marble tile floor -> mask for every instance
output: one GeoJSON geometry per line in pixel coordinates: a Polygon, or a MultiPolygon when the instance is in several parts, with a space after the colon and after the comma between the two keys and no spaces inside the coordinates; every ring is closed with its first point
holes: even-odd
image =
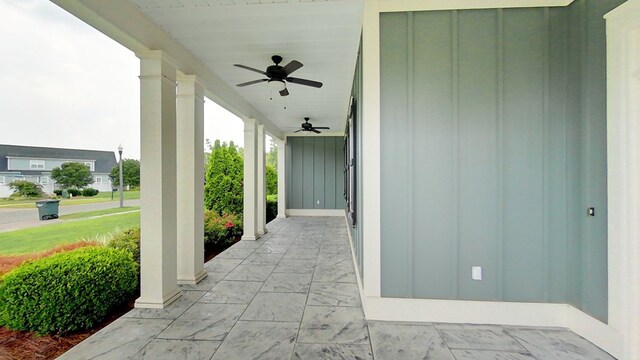
{"type": "Polygon", "coordinates": [[[524,328],[501,326],[382,322],[365,320],[362,308],[344,219],[336,217],[293,217],[285,219],[277,219],[268,224],[268,233],[257,241],[241,241],[206,264],[208,277],[199,284],[181,287],[183,295],[166,309],[134,309],[63,355],[60,359],[67,360],[109,359],[194,360],[288,360],[292,359],[317,360],[401,360],[405,359],[456,360],[609,360],[613,358],[586,340],[565,329],[524,328]]]}

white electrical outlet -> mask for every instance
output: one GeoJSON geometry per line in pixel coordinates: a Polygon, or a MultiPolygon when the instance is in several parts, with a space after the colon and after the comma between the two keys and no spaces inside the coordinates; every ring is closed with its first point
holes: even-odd
{"type": "Polygon", "coordinates": [[[482,280],[482,267],[480,266],[472,266],[472,280],[476,280],[478,281],[482,280]]]}
{"type": "Polygon", "coordinates": [[[317,200],[317,205],[320,205],[320,200],[317,200]]]}

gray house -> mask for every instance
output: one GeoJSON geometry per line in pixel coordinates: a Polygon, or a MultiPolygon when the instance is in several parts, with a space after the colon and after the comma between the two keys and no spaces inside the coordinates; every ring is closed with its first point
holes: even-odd
{"type": "Polygon", "coordinates": [[[111,170],[117,163],[114,153],[109,151],[82,150],[9,145],[0,145],[0,197],[10,196],[12,192],[8,184],[16,180],[25,180],[41,184],[45,193],[52,193],[57,186],[50,176],[53,169],[67,162],[77,162],[85,164],[91,170],[94,181],[90,186],[101,191],[111,191],[112,186],[109,176],[111,170]]]}

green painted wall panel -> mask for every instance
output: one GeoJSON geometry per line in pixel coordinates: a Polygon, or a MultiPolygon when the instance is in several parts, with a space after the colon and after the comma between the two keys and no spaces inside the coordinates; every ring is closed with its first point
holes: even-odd
{"type": "Polygon", "coordinates": [[[547,9],[518,9],[503,12],[502,39],[503,66],[501,80],[503,84],[501,114],[498,126],[501,166],[501,204],[500,209],[502,234],[502,298],[508,301],[542,301],[543,287],[543,248],[547,247],[543,219],[546,211],[543,200],[544,152],[544,128],[548,121],[545,100],[548,93],[547,64],[548,28],[547,9]]]}
{"type": "Polygon", "coordinates": [[[335,152],[334,153],[335,157],[334,166],[334,177],[328,176],[328,179],[335,179],[334,185],[336,190],[334,196],[335,208],[339,209],[346,208],[346,202],[344,198],[344,171],[343,173],[344,165],[344,148],[343,150],[344,138],[342,137],[334,137],[333,139],[335,152]]]}
{"type": "Polygon", "coordinates": [[[410,166],[407,151],[407,139],[412,136],[408,113],[408,17],[407,13],[390,13],[381,15],[380,22],[381,30],[381,68],[386,70],[381,72],[381,118],[388,121],[381,121],[381,161],[382,165],[381,184],[381,217],[382,221],[381,232],[382,241],[381,246],[381,285],[383,295],[393,297],[412,297],[411,260],[412,256],[410,242],[414,240],[411,235],[409,210],[406,206],[411,193],[407,187],[410,174],[410,166]]]}
{"type": "Polygon", "coordinates": [[[565,8],[540,8],[391,13],[381,14],[381,122],[382,280],[382,296],[569,303],[606,322],[607,315],[606,190],[606,99],[604,14],[624,1],[620,0],[579,0],[565,8]],[[483,266],[483,281],[471,281],[472,265],[483,266]],[[596,207],[596,217],[587,217],[586,207],[596,207]]]}
{"type": "MultiPolygon", "coordinates": [[[[413,14],[413,30],[415,35],[412,42],[414,60],[412,79],[428,79],[428,81],[415,81],[408,87],[413,89],[410,106],[414,115],[411,143],[413,154],[413,163],[422,165],[413,167],[414,193],[411,199],[413,234],[421,234],[425,228],[429,228],[429,234],[438,239],[451,239],[456,231],[450,219],[456,215],[456,204],[452,203],[454,188],[454,141],[452,104],[454,100],[452,94],[453,48],[451,40],[453,15],[436,12],[422,12],[413,14]],[[421,35],[434,33],[444,34],[438,37],[421,35]]],[[[413,235],[412,261],[414,274],[421,274],[419,281],[413,281],[413,297],[451,298],[455,296],[457,285],[457,264],[453,259],[457,258],[456,244],[454,242],[434,241],[427,237],[413,235]],[[441,271],[449,268],[453,271],[441,271]]]]}
{"type": "Polygon", "coordinates": [[[333,179],[333,181],[328,181],[324,182],[324,204],[326,208],[336,208],[336,183],[335,179],[340,178],[336,176],[336,143],[334,138],[324,138],[325,153],[327,158],[323,165],[325,177],[328,179],[333,179]]]}
{"type": "Polygon", "coordinates": [[[498,87],[497,80],[497,12],[490,10],[480,11],[459,11],[458,16],[457,33],[458,43],[458,89],[457,93],[458,115],[457,131],[458,141],[458,282],[458,299],[490,300],[496,299],[497,274],[499,257],[496,251],[498,245],[497,216],[496,212],[498,197],[497,115],[498,87]],[[484,281],[471,280],[471,266],[479,265],[483,267],[484,281]]]}
{"type": "Polygon", "coordinates": [[[335,191],[339,191],[342,195],[342,187],[336,189],[336,184],[342,182],[342,174],[335,171],[337,160],[343,161],[342,148],[335,149],[336,138],[341,142],[342,137],[326,137],[322,136],[310,137],[288,137],[286,158],[287,208],[292,209],[344,209],[344,200],[336,201],[335,191]],[[319,199],[320,204],[316,204],[319,199]]]}

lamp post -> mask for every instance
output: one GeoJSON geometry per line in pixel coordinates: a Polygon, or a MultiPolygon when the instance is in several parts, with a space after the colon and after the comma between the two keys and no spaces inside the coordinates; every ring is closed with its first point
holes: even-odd
{"type": "Polygon", "coordinates": [[[123,148],[121,144],[120,144],[118,148],[119,158],[119,183],[120,203],[120,208],[124,207],[123,201],[124,203],[123,184],[123,163],[122,158],[123,148]]]}

